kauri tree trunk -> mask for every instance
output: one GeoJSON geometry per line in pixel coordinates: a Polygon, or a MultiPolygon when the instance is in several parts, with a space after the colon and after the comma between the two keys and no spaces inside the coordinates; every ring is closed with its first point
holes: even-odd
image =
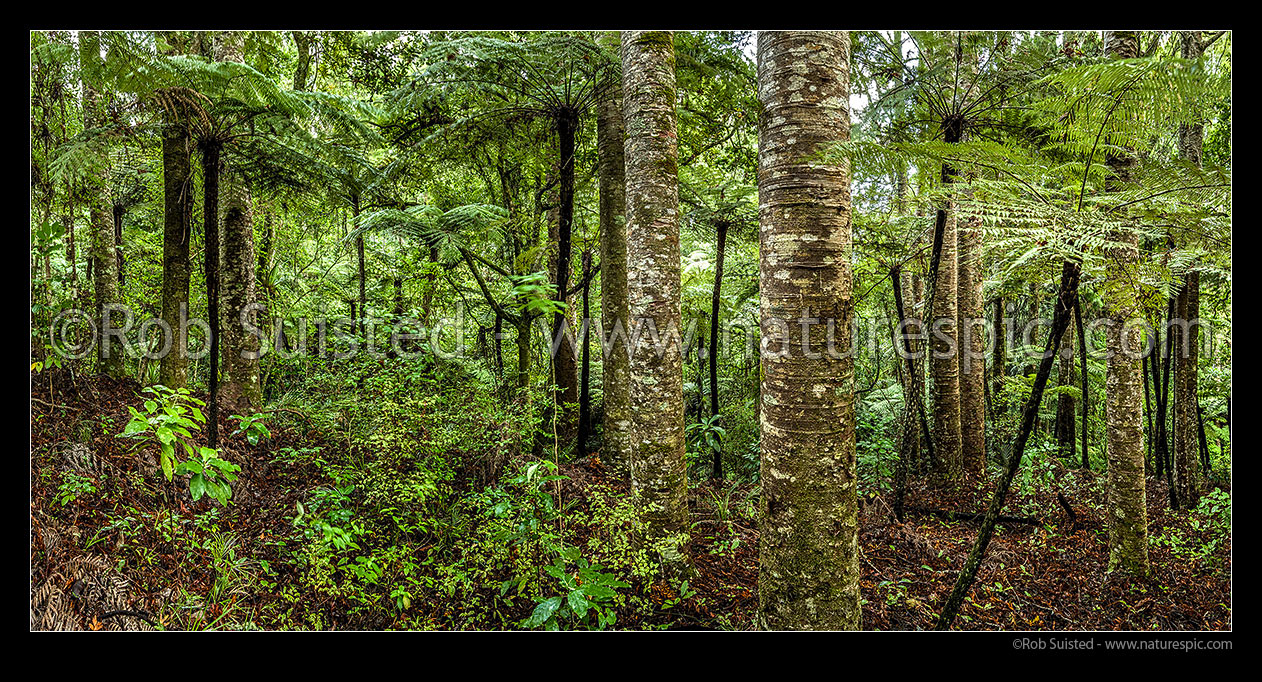
{"type": "Polygon", "coordinates": [[[660,349],[645,332],[633,349],[630,361],[630,402],[635,406],[631,476],[633,499],[643,515],[646,538],[669,565],[677,566],[686,561],[683,553],[688,531],[681,345],[671,339],[671,331],[678,333],[681,317],[681,280],[678,201],[675,62],[672,32],[660,31],[628,31],[621,35],[623,74],[623,116],[627,130],[625,154],[627,220],[628,306],[637,323],[653,327],[662,341],[660,349]]]}
{"type": "MultiPolygon", "coordinates": [[[[628,352],[622,338],[615,338],[615,326],[626,332],[629,328],[627,293],[627,263],[624,140],[626,132],[623,121],[620,74],[613,74],[603,88],[597,107],[597,145],[598,149],[601,280],[601,313],[603,366],[603,458],[617,468],[625,468],[630,460],[632,429],[629,395],[628,352]]],[[[616,31],[606,38],[614,44],[621,43],[616,31]]]]}
{"type": "Polygon", "coordinates": [[[761,509],[759,559],[759,626],[772,629],[858,629],[861,624],[856,478],[853,357],[849,354],[853,309],[849,175],[846,166],[820,163],[815,157],[821,149],[849,138],[849,34],[836,31],[761,31],[757,45],[759,98],[764,108],[759,137],[760,257],[761,328],[764,345],[761,432],[761,509]],[[803,331],[803,318],[832,323],[832,339],[823,323],[803,331]]]}
{"type": "MultiPolygon", "coordinates": [[[[1108,350],[1106,396],[1107,448],[1108,455],[1107,504],[1109,560],[1108,570],[1144,574],[1149,571],[1145,495],[1140,336],[1135,328],[1124,329],[1124,325],[1133,322],[1139,311],[1140,278],[1137,239],[1134,231],[1117,230],[1107,236],[1106,269],[1103,296],[1105,312],[1110,321],[1106,340],[1108,350]]],[[[1138,57],[1138,35],[1133,31],[1106,32],[1106,51],[1112,58],[1123,59],[1138,57]]],[[[1108,164],[1114,176],[1109,182],[1114,188],[1129,181],[1135,160],[1129,153],[1108,157],[1108,164]]]]}

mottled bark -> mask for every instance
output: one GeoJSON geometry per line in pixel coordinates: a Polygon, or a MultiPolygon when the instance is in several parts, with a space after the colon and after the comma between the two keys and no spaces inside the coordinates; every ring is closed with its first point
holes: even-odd
{"type": "MultiPolygon", "coordinates": [[[[227,167],[223,176],[221,200],[222,222],[222,271],[221,284],[223,371],[220,405],[231,414],[247,414],[260,407],[262,401],[259,366],[260,338],[245,327],[259,328],[256,288],[256,258],[254,237],[252,196],[245,178],[235,168],[227,167]]],[[[242,62],[243,57],[242,33],[224,32],[217,46],[218,61],[242,62]]]]}
{"type": "MultiPolygon", "coordinates": [[[[1147,537],[1142,416],[1140,335],[1134,326],[1124,330],[1124,325],[1137,319],[1140,292],[1139,261],[1136,234],[1129,230],[1112,230],[1108,236],[1105,252],[1106,272],[1102,295],[1105,311],[1110,323],[1107,329],[1108,358],[1106,392],[1108,471],[1108,521],[1109,571],[1123,571],[1142,575],[1148,573],[1147,537]]],[[[1114,58],[1132,58],[1138,55],[1138,35],[1134,32],[1106,32],[1106,52],[1114,58]]],[[[1129,181],[1135,162],[1133,155],[1124,152],[1107,160],[1114,177],[1108,182],[1113,188],[1129,181]]]]}
{"type": "MultiPolygon", "coordinates": [[[[107,307],[120,303],[115,235],[111,208],[110,189],[101,176],[88,178],[86,189],[90,224],[90,256],[94,294],[94,307],[97,335],[95,342],[97,353],[97,370],[112,377],[121,377],[124,372],[124,349],[119,339],[106,334],[104,323],[107,307]]],[[[100,58],[100,32],[84,31],[79,34],[80,56],[84,71],[82,101],[84,129],[91,129],[105,125],[105,103],[86,72],[98,68],[100,58]]],[[[114,324],[122,327],[121,312],[115,316],[114,324]]]]}
{"type": "Polygon", "coordinates": [[[297,62],[294,75],[293,89],[299,91],[306,90],[310,81],[310,69],[312,61],[315,38],[314,32],[296,30],[291,32],[297,49],[297,62]]]}
{"type": "MultiPolygon", "coordinates": [[[[616,324],[625,332],[629,329],[627,290],[627,251],[624,148],[625,128],[622,115],[621,81],[615,73],[604,86],[597,107],[597,140],[599,172],[601,285],[601,313],[603,365],[603,458],[617,468],[627,467],[630,460],[632,425],[629,397],[628,353],[623,341],[613,337],[616,324]]],[[[615,44],[620,43],[620,37],[615,32],[606,38],[615,44]]]]}
{"type": "Polygon", "coordinates": [[[958,237],[958,268],[957,297],[960,349],[959,354],[961,461],[965,472],[975,476],[984,475],[986,462],[985,421],[985,365],[984,312],[982,296],[982,222],[977,216],[961,219],[958,237]]]}
{"type": "Polygon", "coordinates": [[[162,318],[169,327],[173,340],[170,350],[160,361],[159,383],[172,388],[186,387],[188,380],[188,341],[186,331],[182,327],[182,320],[187,314],[190,284],[190,270],[189,249],[191,232],[190,227],[193,196],[193,183],[190,158],[192,143],[185,118],[180,111],[167,111],[162,140],[164,200],[162,306],[162,318]]]}
{"type": "Polygon", "coordinates": [[[210,333],[209,376],[208,380],[209,394],[207,426],[207,443],[210,448],[218,448],[219,380],[219,355],[222,342],[220,312],[221,251],[218,208],[220,180],[222,174],[221,147],[218,141],[210,141],[202,145],[204,242],[204,273],[206,285],[210,333]]]}
{"type": "Polygon", "coordinates": [[[682,387],[682,347],[670,339],[672,331],[678,333],[681,317],[681,294],[675,96],[675,60],[672,33],[659,31],[629,31],[621,34],[623,74],[623,114],[627,132],[625,147],[628,307],[637,324],[653,327],[662,341],[661,347],[651,342],[651,333],[643,334],[630,359],[630,401],[633,406],[632,497],[643,516],[646,537],[671,566],[681,563],[688,530],[687,488],[682,387]]]}
{"type": "Polygon", "coordinates": [[[773,629],[858,629],[861,624],[855,454],[853,359],[849,352],[853,309],[849,175],[847,166],[820,163],[815,157],[823,147],[849,139],[849,34],[836,31],[771,31],[758,34],[758,96],[764,108],[759,139],[760,282],[763,370],[761,432],[761,508],[759,560],[759,625],[773,629]],[[800,320],[812,318],[822,322],[810,328],[800,320]]]}

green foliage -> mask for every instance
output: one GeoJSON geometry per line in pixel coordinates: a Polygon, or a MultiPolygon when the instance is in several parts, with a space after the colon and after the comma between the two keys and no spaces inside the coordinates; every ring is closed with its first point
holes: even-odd
{"type": "Polygon", "coordinates": [[[189,491],[195,501],[206,494],[223,506],[227,504],[231,494],[231,482],[235,480],[240,467],[219,457],[217,451],[197,444],[191,431],[201,430],[207,420],[199,408],[204,402],[193,397],[188,389],[171,389],[158,384],[141,390],[152,398],[144,401],[143,412],[129,405],[128,409],[132,417],[118,436],[138,440],[140,445],[157,446],[161,470],[169,483],[177,475],[189,475],[189,491]],[[181,457],[177,445],[181,448],[185,456],[181,457]]]}

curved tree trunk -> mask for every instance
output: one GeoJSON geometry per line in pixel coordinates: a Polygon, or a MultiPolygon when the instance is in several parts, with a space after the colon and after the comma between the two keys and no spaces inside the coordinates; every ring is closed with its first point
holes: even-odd
{"type": "MultiPolygon", "coordinates": [[[[597,136],[599,172],[601,286],[601,312],[603,365],[603,452],[605,460],[617,468],[626,468],[630,460],[632,429],[629,395],[628,352],[621,339],[615,338],[615,326],[626,332],[629,328],[627,293],[627,251],[624,148],[625,128],[623,123],[620,75],[614,73],[605,85],[597,107],[597,136]]],[[[621,42],[616,31],[606,38],[615,45],[621,42]]]]}
{"type": "Polygon", "coordinates": [[[760,257],[761,326],[764,341],[761,434],[761,531],[759,551],[759,625],[773,629],[857,629],[861,626],[853,378],[850,323],[853,315],[849,176],[845,166],[820,164],[813,158],[822,147],[849,139],[849,34],[835,31],[761,31],[757,42],[759,98],[764,108],[759,137],[760,257]],[[831,322],[833,335],[821,324],[803,330],[802,318],[831,322]]]}
{"type": "MultiPolygon", "coordinates": [[[[1124,330],[1123,325],[1133,320],[1139,312],[1139,260],[1136,235],[1130,231],[1115,231],[1108,235],[1106,253],[1106,276],[1103,295],[1105,313],[1110,320],[1107,335],[1108,351],[1106,401],[1108,469],[1108,524],[1109,572],[1119,570],[1143,575],[1149,573],[1145,492],[1141,385],[1140,338],[1134,329],[1124,330]]],[[[1138,56],[1138,38],[1136,32],[1106,32],[1106,52],[1114,58],[1132,58],[1138,56]]],[[[1130,154],[1108,158],[1108,164],[1116,177],[1109,182],[1115,186],[1129,180],[1135,161],[1130,154]]]]}
{"type": "Polygon", "coordinates": [[[631,481],[634,500],[644,516],[646,536],[668,563],[677,566],[686,560],[682,553],[688,532],[681,345],[670,337],[679,331],[681,316],[681,289],[675,100],[675,59],[672,33],[660,31],[622,32],[623,112],[627,133],[625,151],[629,309],[639,324],[653,327],[663,344],[652,343],[650,330],[644,331],[630,358],[630,401],[635,406],[631,481]]]}

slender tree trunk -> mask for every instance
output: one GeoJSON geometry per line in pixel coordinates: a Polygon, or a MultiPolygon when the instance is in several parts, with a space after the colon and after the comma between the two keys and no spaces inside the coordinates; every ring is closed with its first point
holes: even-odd
{"type": "Polygon", "coordinates": [[[919,363],[924,353],[921,324],[918,318],[909,318],[902,291],[909,292],[907,299],[916,304],[918,298],[913,273],[902,273],[896,265],[891,271],[891,282],[894,289],[896,313],[903,329],[899,336],[900,346],[906,356],[906,376],[904,386],[904,408],[899,461],[896,473],[894,510],[897,518],[902,522],[907,477],[912,470],[918,469],[922,437],[924,443],[932,447],[923,398],[924,391],[923,370],[919,363]]]}
{"type": "MultiPolygon", "coordinates": [[[[245,178],[233,168],[226,168],[222,180],[222,280],[221,301],[224,316],[222,320],[223,376],[220,404],[232,414],[246,415],[262,406],[259,360],[262,340],[247,328],[259,329],[258,306],[256,288],[256,264],[252,196],[245,178]]],[[[243,62],[243,34],[239,32],[225,32],[219,36],[218,61],[243,62]]],[[[361,282],[361,309],[363,291],[361,282]]]]}
{"type": "MultiPolygon", "coordinates": [[[[619,469],[629,465],[632,445],[632,419],[629,398],[629,356],[625,341],[615,338],[615,327],[619,328],[625,333],[629,331],[627,261],[624,144],[626,132],[623,122],[621,84],[617,76],[610,78],[597,105],[597,139],[599,168],[602,350],[603,354],[603,452],[605,459],[619,469]]],[[[613,31],[606,38],[617,50],[621,37],[613,31]]]]}
{"type": "MultiPolygon", "coordinates": [[[[1074,398],[1070,395],[1062,393],[1058,396],[1055,423],[1055,435],[1061,457],[1071,457],[1075,455],[1077,443],[1075,431],[1076,411],[1074,398]]],[[[1059,359],[1058,386],[1071,387],[1075,382],[1074,362],[1076,334],[1074,326],[1070,325],[1065,334],[1058,354],[1059,359]]]]}
{"type": "Polygon", "coordinates": [[[121,204],[115,203],[113,206],[113,224],[115,248],[117,264],[117,279],[120,286],[125,285],[125,259],[122,246],[123,244],[123,225],[126,212],[126,207],[121,204]]]}
{"type": "MultiPolygon", "coordinates": [[[[1107,336],[1109,354],[1107,370],[1106,409],[1108,465],[1108,498],[1109,572],[1122,571],[1140,575],[1148,574],[1147,535],[1142,417],[1140,389],[1140,338],[1133,328],[1123,329],[1135,319],[1139,311],[1138,297],[1140,285],[1137,240],[1134,232],[1118,230],[1108,235],[1106,252],[1105,311],[1110,321],[1107,336]]],[[[1107,32],[1106,37],[1106,52],[1114,58],[1132,58],[1138,55],[1138,35],[1133,32],[1107,32]]],[[[1107,159],[1114,176],[1109,183],[1115,185],[1129,181],[1135,162],[1134,157],[1125,153],[1107,159]]]]}
{"type": "Polygon", "coordinates": [[[986,462],[985,424],[985,392],[984,339],[982,332],[984,309],[982,297],[981,244],[981,218],[967,218],[961,227],[958,237],[958,319],[960,396],[961,459],[965,471],[974,477],[984,475],[986,462]]]}
{"type": "MultiPolygon", "coordinates": [[[[1182,347],[1177,359],[1177,384],[1175,390],[1175,480],[1183,507],[1191,508],[1199,494],[1200,486],[1195,465],[1199,443],[1198,387],[1199,329],[1193,323],[1199,316],[1199,272],[1193,268],[1185,277],[1184,287],[1178,303],[1186,331],[1181,333],[1182,347]]],[[[1197,167],[1201,167],[1203,151],[1203,124],[1181,124],[1179,131],[1179,146],[1180,156],[1197,167]]],[[[1181,35],[1181,57],[1194,61],[1202,56],[1204,47],[1200,31],[1183,31],[1181,35]]]]}
{"type": "Polygon", "coordinates": [[[993,344],[991,368],[993,386],[992,393],[994,397],[995,413],[999,414],[1005,411],[1005,402],[998,399],[1003,389],[1006,372],[1006,341],[1007,337],[1005,331],[1005,299],[1001,296],[996,298],[992,329],[993,344]]]}
{"type": "Polygon", "coordinates": [[[1090,408],[1088,386],[1088,358],[1086,338],[1083,322],[1083,297],[1081,291],[1075,293],[1075,301],[1074,310],[1079,347],[1082,414],[1081,431],[1081,460],[1082,468],[1089,469],[1090,463],[1088,446],[1089,440],[1089,413],[1090,408]]]}
{"type": "Polygon", "coordinates": [[[591,322],[589,299],[590,281],[587,275],[590,267],[590,257],[586,252],[583,256],[584,266],[584,279],[582,293],[583,316],[581,320],[578,340],[581,354],[579,406],[577,444],[579,456],[586,457],[589,453],[587,441],[590,435],[591,419],[589,331],[591,322]]]}
{"type": "Polygon", "coordinates": [[[672,32],[631,30],[620,35],[623,70],[623,114],[626,127],[625,158],[627,220],[628,306],[633,317],[655,330],[664,344],[659,349],[645,333],[633,350],[630,361],[630,402],[635,406],[631,478],[633,499],[643,515],[647,539],[669,565],[677,567],[688,560],[684,554],[688,533],[688,518],[682,383],[682,348],[677,339],[681,320],[681,281],[678,203],[675,62],[672,32]]]}
{"type": "Polygon", "coordinates": [[[849,177],[846,166],[819,164],[814,158],[821,148],[849,139],[849,34],[842,31],[761,31],[757,42],[759,97],[765,111],[760,124],[759,151],[761,327],[764,342],[759,569],[759,625],[772,629],[858,629],[861,624],[856,476],[853,357],[849,353],[853,308],[849,177]],[[832,324],[829,330],[801,322],[812,319],[832,324]]]}
{"type": "Polygon", "coordinates": [[[1053,322],[1046,345],[1045,352],[1037,371],[1030,396],[1023,408],[1021,421],[1004,474],[999,481],[984,518],[975,543],[935,625],[935,630],[946,630],[950,628],[975,579],[1006,500],[1006,495],[1019,468],[1029,437],[1033,433],[1041,401],[1055,361],[1054,349],[1059,347],[1063,335],[1070,323],[1070,316],[1081,273],[1079,264],[1065,260],[1053,318],[1053,322]]]}
{"type": "Polygon", "coordinates": [[[529,375],[531,362],[530,345],[530,322],[524,311],[517,325],[516,343],[518,352],[517,367],[517,388],[524,391],[529,385],[529,375]]]}
{"type": "MultiPolygon", "coordinates": [[[[558,246],[554,279],[557,288],[556,301],[565,305],[570,282],[572,224],[573,220],[575,135],[578,122],[573,113],[565,113],[556,121],[559,153],[559,200],[557,224],[557,240],[558,246]]],[[[574,438],[577,416],[574,406],[580,401],[576,363],[578,350],[566,336],[567,310],[560,310],[552,316],[551,342],[556,349],[552,364],[554,374],[552,379],[557,387],[555,399],[559,410],[557,424],[558,438],[564,443],[574,438]]]]}
{"type": "MultiPolygon", "coordinates": [[[[358,332],[361,337],[365,335],[366,329],[364,321],[367,317],[366,292],[366,277],[365,246],[363,236],[359,235],[355,240],[357,259],[358,293],[358,312],[354,315],[358,332]]],[[[357,232],[359,227],[360,205],[360,198],[356,195],[352,200],[352,229],[357,232]]]]}
{"type": "Polygon", "coordinates": [[[221,149],[217,140],[202,144],[204,240],[204,271],[207,295],[210,350],[209,359],[209,401],[207,405],[207,430],[208,448],[218,448],[219,382],[219,359],[221,341],[220,292],[221,265],[220,261],[219,198],[221,170],[221,149]]]}
{"type": "MultiPolygon", "coordinates": [[[[709,352],[709,383],[711,410],[711,415],[720,415],[718,387],[718,358],[719,344],[718,340],[720,320],[721,292],[728,227],[726,221],[720,221],[717,226],[716,267],[711,309],[709,352]]],[[[721,440],[719,446],[713,450],[712,478],[720,481],[723,477],[721,440]]]]}

